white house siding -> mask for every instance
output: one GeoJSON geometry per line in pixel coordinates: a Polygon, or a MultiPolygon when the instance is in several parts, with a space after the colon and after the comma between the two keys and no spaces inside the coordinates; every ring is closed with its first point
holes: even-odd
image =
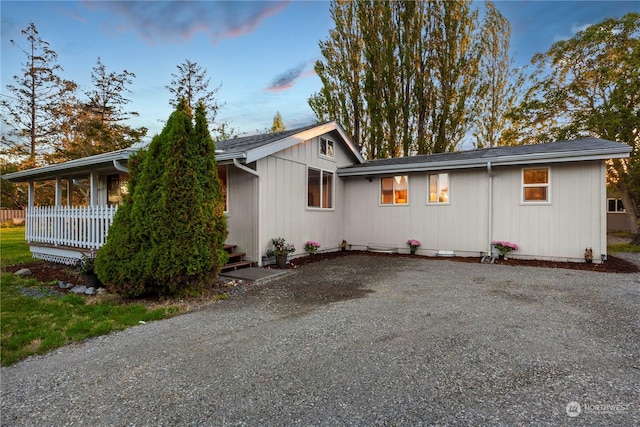
{"type": "Polygon", "coordinates": [[[605,166],[602,161],[543,165],[551,168],[551,203],[546,205],[529,205],[521,203],[522,167],[498,168],[494,169],[494,239],[510,241],[519,244],[519,251],[513,255],[526,258],[579,261],[584,260],[584,251],[587,246],[593,248],[594,261],[599,261],[599,254],[606,254],[606,213],[605,209],[606,195],[605,166]]]}
{"type": "Polygon", "coordinates": [[[409,173],[409,205],[380,205],[380,176],[373,176],[371,182],[363,177],[346,177],[345,208],[348,214],[345,218],[345,238],[355,246],[395,247],[408,253],[407,239],[416,239],[422,242],[418,254],[433,255],[438,251],[453,251],[460,256],[478,256],[487,251],[491,240],[505,240],[518,244],[520,249],[513,257],[582,261],[585,247],[592,247],[595,258],[606,252],[605,170],[603,162],[594,161],[571,164],[551,164],[551,204],[534,206],[521,203],[522,179],[522,166],[493,167],[493,186],[492,235],[489,237],[489,176],[486,169],[476,169],[409,173]],[[428,173],[449,172],[450,188],[450,205],[427,205],[428,173]]]}
{"type": "Polygon", "coordinates": [[[450,204],[437,205],[427,204],[428,192],[428,172],[422,172],[409,174],[408,205],[380,205],[380,176],[373,176],[371,182],[363,177],[348,177],[347,182],[345,209],[349,213],[345,220],[346,239],[356,247],[372,246],[397,248],[401,251],[408,252],[407,240],[414,239],[421,241],[422,245],[418,250],[418,254],[433,255],[438,251],[454,251],[459,255],[479,255],[487,246],[487,215],[488,177],[485,170],[452,171],[440,171],[449,172],[450,204]]]}
{"type": "Polygon", "coordinates": [[[349,155],[334,137],[336,151],[334,160],[319,156],[319,138],[314,138],[256,162],[257,168],[262,180],[261,197],[261,208],[260,251],[262,256],[272,247],[271,239],[281,237],[294,244],[296,248],[295,256],[305,255],[304,243],[309,240],[315,240],[322,245],[321,250],[336,249],[344,236],[344,186],[335,172],[339,163],[343,165],[348,161],[349,155]],[[307,209],[307,170],[308,166],[334,172],[334,190],[333,209],[307,209]]]}
{"type": "Polygon", "coordinates": [[[245,260],[258,261],[260,258],[257,248],[258,210],[257,205],[258,183],[257,177],[247,172],[241,170],[232,165],[227,165],[227,192],[228,196],[227,203],[227,220],[228,232],[227,243],[237,245],[237,250],[246,253],[245,260]]]}

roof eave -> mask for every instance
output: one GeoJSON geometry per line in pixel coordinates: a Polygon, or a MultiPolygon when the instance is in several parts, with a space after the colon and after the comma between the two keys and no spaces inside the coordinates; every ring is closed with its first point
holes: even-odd
{"type": "Polygon", "coordinates": [[[439,170],[467,169],[485,167],[490,161],[492,166],[505,166],[531,164],[554,163],[596,160],[605,160],[613,158],[628,158],[632,147],[620,147],[622,148],[610,149],[586,150],[578,152],[539,153],[531,154],[481,158],[458,161],[427,162],[401,165],[390,165],[339,169],[337,173],[341,176],[377,175],[408,172],[417,172],[439,170]]]}
{"type": "Polygon", "coordinates": [[[125,149],[116,151],[73,160],[62,163],[48,165],[32,169],[7,174],[1,177],[9,182],[24,182],[53,179],[57,176],[65,175],[65,172],[75,174],[79,173],[86,168],[89,173],[92,166],[111,163],[115,160],[127,160],[131,154],[137,151],[137,149],[125,149]]]}

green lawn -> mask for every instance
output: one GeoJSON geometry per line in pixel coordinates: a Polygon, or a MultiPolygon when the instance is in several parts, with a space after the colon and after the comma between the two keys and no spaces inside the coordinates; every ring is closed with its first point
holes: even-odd
{"type": "MultiPolygon", "coordinates": [[[[21,278],[9,273],[3,273],[0,277],[0,322],[1,336],[0,363],[5,366],[10,365],[30,355],[45,353],[53,349],[89,338],[119,330],[144,322],[166,318],[180,313],[184,309],[178,304],[170,305],[152,310],[141,304],[126,302],[112,295],[92,296],[69,294],[61,296],[54,292],[51,284],[44,284],[31,279],[21,278]]],[[[0,228],[0,247],[3,267],[32,260],[28,246],[24,239],[24,227],[0,228]]]]}
{"type": "Polygon", "coordinates": [[[19,227],[4,227],[0,228],[0,263],[2,267],[10,265],[32,261],[32,257],[25,239],[25,229],[23,225],[19,227]]]}

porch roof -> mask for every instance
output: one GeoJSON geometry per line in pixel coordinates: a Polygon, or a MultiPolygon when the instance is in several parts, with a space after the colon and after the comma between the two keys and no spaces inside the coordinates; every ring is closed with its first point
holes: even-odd
{"type": "Polygon", "coordinates": [[[486,167],[490,162],[492,166],[520,165],[595,160],[604,160],[614,158],[624,158],[629,157],[632,147],[626,144],[591,137],[568,141],[562,141],[528,145],[508,146],[444,153],[375,160],[371,160],[364,163],[338,169],[338,176],[363,176],[384,174],[486,167]]]}
{"type": "Polygon", "coordinates": [[[73,160],[57,164],[52,164],[27,170],[6,174],[2,178],[11,182],[47,181],[56,179],[56,177],[69,178],[84,176],[94,171],[100,173],[118,173],[118,167],[122,168],[124,166],[121,162],[126,162],[130,155],[136,152],[138,148],[128,148],[111,152],[73,160]]]}

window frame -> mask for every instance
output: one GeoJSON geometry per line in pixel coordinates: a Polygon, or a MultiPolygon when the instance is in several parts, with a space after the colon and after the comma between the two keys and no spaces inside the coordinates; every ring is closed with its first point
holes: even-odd
{"type": "Polygon", "coordinates": [[[427,173],[427,205],[451,205],[451,187],[450,172],[439,172],[437,173],[427,173]],[[439,201],[441,190],[442,190],[440,176],[444,174],[447,178],[447,201],[443,202],[439,201]],[[436,195],[437,201],[430,201],[431,180],[431,176],[435,176],[437,180],[436,185],[436,195]]]}
{"type": "Polygon", "coordinates": [[[335,142],[331,139],[324,137],[319,137],[319,156],[325,158],[331,159],[335,159],[335,142]],[[325,153],[323,153],[323,142],[325,145],[325,153]],[[331,147],[331,152],[329,155],[329,147],[331,147]]]}
{"type": "Polygon", "coordinates": [[[607,213],[626,213],[626,209],[624,208],[622,200],[619,198],[607,198],[607,213]],[[615,210],[610,210],[609,208],[612,201],[615,205],[615,210]],[[622,209],[619,208],[622,203],[622,209]]]}
{"type": "Polygon", "coordinates": [[[521,205],[551,205],[552,201],[552,193],[551,189],[552,175],[552,170],[550,166],[534,166],[530,167],[523,167],[521,170],[520,201],[521,205]],[[541,170],[543,169],[547,171],[547,183],[539,183],[525,184],[525,172],[532,170],[541,170]],[[546,188],[546,200],[525,200],[525,188],[537,188],[542,187],[546,188]]]}
{"type": "Polygon", "coordinates": [[[405,175],[400,175],[384,176],[380,177],[379,182],[378,200],[380,206],[409,206],[409,175],[407,174],[405,175]],[[406,179],[406,203],[396,203],[396,191],[401,191],[396,189],[396,177],[400,178],[405,177],[406,179]],[[383,203],[383,185],[382,183],[384,179],[391,179],[393,183],[392,190],[392,203],[383,203]]]}
{"type": "Polygon", "coordinates": [[[306,206],[306,210],[323,211],[334,211],[336,198],[335,197],[335,191],[336,179],[335,181],[336,173],[333,171],[313,166],[307,166],[306,171],[306,187],[305,185],[307,195],[306,200],[307,201],[306,206]],[[320,172],[320,185],[319,189],[320,199],[320,206],[309,206],[309,174],[310,170],[312,170],[320,172]],[[326,207],[322,206],[323,204],[323,179],[325,174],[330,175],[331,177],[331,207],[326,207]]]}

